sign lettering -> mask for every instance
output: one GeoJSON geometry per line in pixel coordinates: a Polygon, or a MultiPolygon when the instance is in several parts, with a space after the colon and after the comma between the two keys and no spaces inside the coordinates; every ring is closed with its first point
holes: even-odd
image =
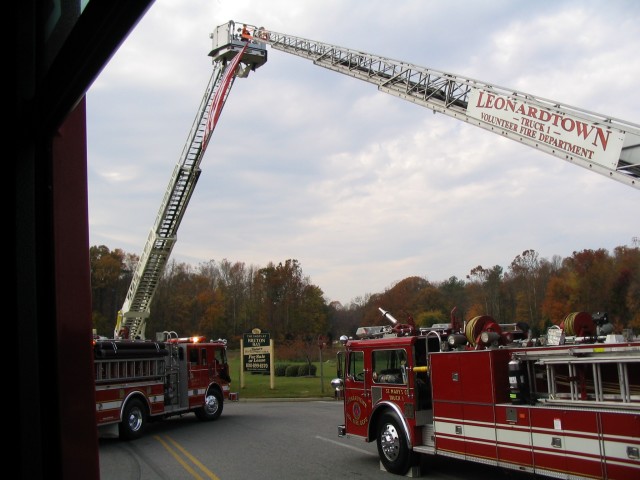
{"type": "Polygon", "coordinates": [[[255,372],[270,372],[270,334],[261,332],[255,330],[251,333],[247,333],[243,335],[243,365],[244,371],[255,372]]]}
{"type": "Polygon", "coordinates": [[[479,89],[472,89],[468,97],[467,114],[471,117],[501,129],[544,144],[572,155],[606,167],[616,169],[624,141],[624,132],[606,127],[580,118],[531,105],[522,100],[479,89]]]}

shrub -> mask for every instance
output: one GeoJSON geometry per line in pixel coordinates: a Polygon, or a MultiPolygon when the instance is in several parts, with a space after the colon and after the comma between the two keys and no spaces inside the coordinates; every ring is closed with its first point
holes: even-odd
{"type": "Polygon", "coordinates": [[[274,367],[274,375],[277,376],[285,376],[286,374],[286,369],[288,368],[289,364],[284,364],[280,363],[282,364],[276,364],[274,367]]]}
{"type": "Polygon", "coordinates": [[[288,377],[294,377],[298,376],[299,369],[299,365],[288,365],[285,370],[285,376],[288,377]]]}
{"type": "Polygon", "coordinates": [[[313,364],[304,364],[299,366],[298,376],[315,376],[317,367],[313,364]]]}

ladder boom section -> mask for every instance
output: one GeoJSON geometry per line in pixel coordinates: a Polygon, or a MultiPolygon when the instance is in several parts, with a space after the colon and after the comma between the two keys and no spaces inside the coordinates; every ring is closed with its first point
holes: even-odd
{"type": "Polygon", "coordinates": [[[251,32],[253,38],[278,50],[305,58],[322,67],[374,84],[381,91],[506,137],[636,188],[640,190],[640,125],[514,90],[483,82],[478,80],[308,39],[266,30],[261,27],[251,32]]]}
{"type": "Polygon", "coordinates": [[[126,328],[127,336],[144,338],[144,327],[150,312],[150,305],[158,284],[177,239],[178,229],[200,174],[199,167],[205,147],[205,131],[208,118],[208,105],[213,97],[213,93],[222,76],[222,64],[215,66],[214,70],[180,158],[174,169],[153,226],[149,234],[142,254],[136,268],[116,326],[115,336],[122,336],[121,330],[126,328]]]}
{"type": "Polygon", "coordinates": [[[211,54],[214,68],[180,158],[174,169],[154,223],[137,266],[122,308],[118,315],[114,336],[120,337],[144,339],[146,322],[150,314],[150,306],[160,280],[177,239],[177,232],[190,200],[201,172],[200,165],[215,126],[237,76],[246,77],[249,71],[266,62],[266,46],[251,45],[250,54],[245,60],[244,55],[249,48],[249,41],[230,43],[231,28],[224,28],[229,34],[218,36],[212,34],[214,41],[214,49],[211,54]],[[263,56],[259,55],[261,49],[265,52],[263,56]]]}

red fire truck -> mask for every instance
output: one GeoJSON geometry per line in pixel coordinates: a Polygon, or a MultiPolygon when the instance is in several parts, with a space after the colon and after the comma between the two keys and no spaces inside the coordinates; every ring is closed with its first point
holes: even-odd
{"type": "Polygon", "coordinates": [[[102,435],[114,435],[113,427],[117,427],[119,437],[125,439],[136,439],[142,435],[148,420],[159,419],[192,412],[201,420],[214,420],[222,415],[224,400],[237,400],[237,394],[230,392],[230,377],[226,354],[226,340],[208,341],[201,337],[179,338],[175,332],[164,332],[162,341],[119,339],[94,339],[94,361],[96,392],[96,420],[102,435]]]}
{"type": "Polygon", "coordinates": [[[452,311],[452,323],[417,329],[412,321],[402,324],[381,308],[390,325],[358,328],[355,338],[341,337],[345,349],[338,354],[338,377],[331,382],[344,401],[344,423],[338,426],[338,436],[350,436],[377,443],[381,468],[397,474],[418,476],[426,454],[452,457],[557,478],[627,480],[640,478],[640,340],[629,333],[614,335],[605,315],[573,313],[539,339],[532,338],[525,325],[499,324],[488,316],[479,316],[461,324],[452,311]]]}

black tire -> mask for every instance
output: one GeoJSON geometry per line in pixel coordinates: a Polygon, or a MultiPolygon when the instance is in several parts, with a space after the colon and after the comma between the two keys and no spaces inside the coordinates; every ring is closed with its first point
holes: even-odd
{"type": "Polygon", "coordinates": [[[214,389],[208,392],[205,397],[205,402],[203,406],[194,411],[198,419],[205,421],[212,421],[217,419],[222,415],[224,399],[222,393],[214,389]]]}
{"type": "Polygon", "coordinates": [[[123,412],[123,416],[119,426],[119,437],[126,440],[133,440],[141,437],[146,427],[147,421],[147,411],[146,406],[139,398],[134,398],[127,403],[123,412]]]}
{"type": "Polygon", "coordinates": [[[377,445],[380,460],[385,468],[388,472],[400,475],[405,475],[411,466],[415,454],[409,449],[406,434],[396,414],[388,412],[382,415],[378,424],[377,445]]]}

